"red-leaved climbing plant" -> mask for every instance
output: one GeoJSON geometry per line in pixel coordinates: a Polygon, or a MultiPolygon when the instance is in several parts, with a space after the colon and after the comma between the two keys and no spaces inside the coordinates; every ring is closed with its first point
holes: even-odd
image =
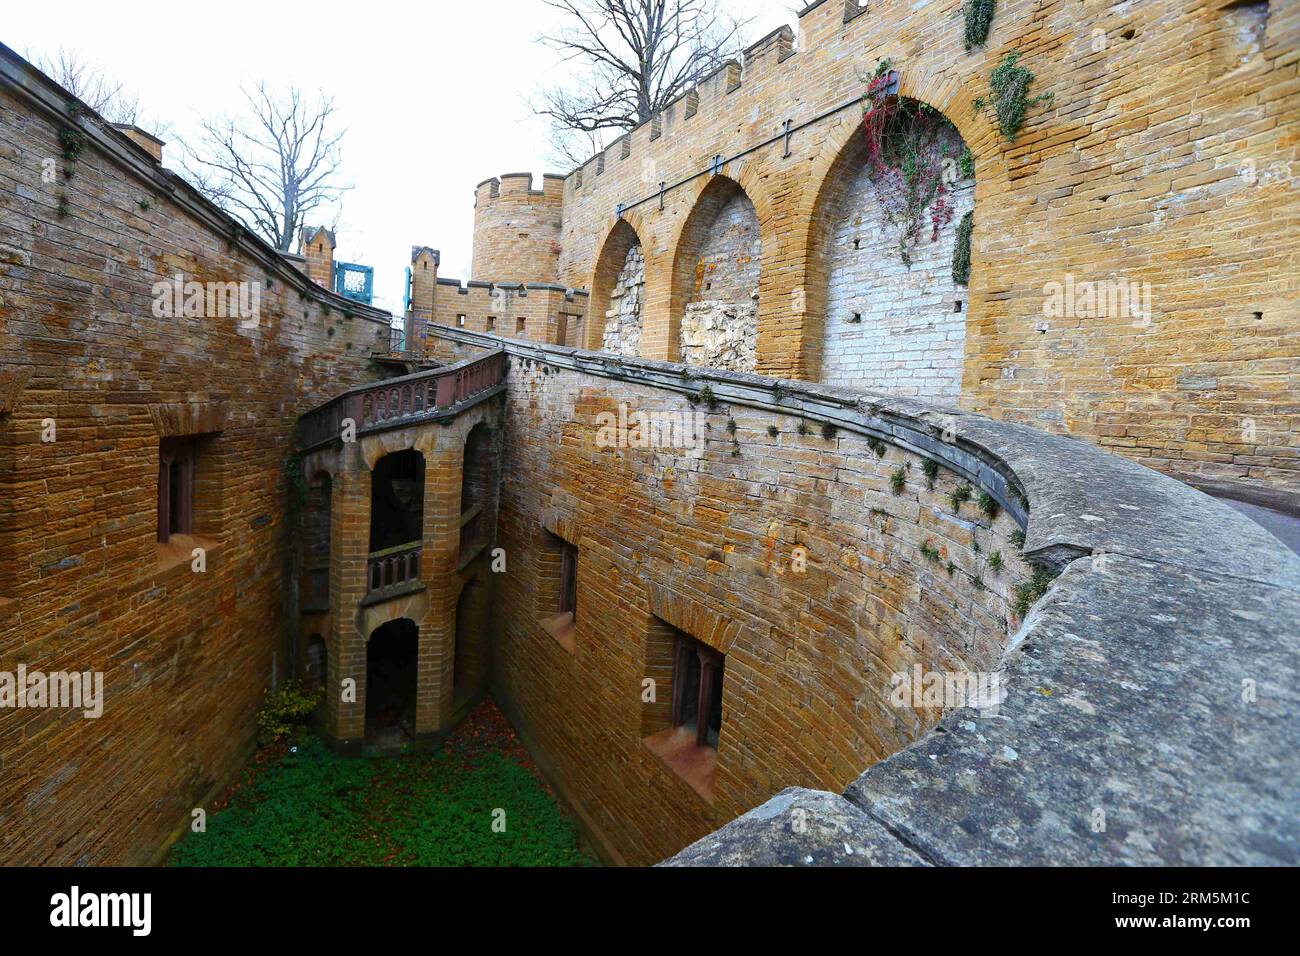
{"type": "Polygon", "coordinates": [[[890,60],[882,60],[870,80],[864,100],[864,127],[870,182],[889,222],[898,229],[899,256],[910,269],[913,251],[921,241],[928,213],[931,242],[937,241],[942,226],[954,219],[954,210],[945,173],[951,178],[952,163],[946,148],[949,142],[959,141],[955,128],[942,114],[930,106],[897,96],[889,91],[896,78],[891,72],[890,60]]]}

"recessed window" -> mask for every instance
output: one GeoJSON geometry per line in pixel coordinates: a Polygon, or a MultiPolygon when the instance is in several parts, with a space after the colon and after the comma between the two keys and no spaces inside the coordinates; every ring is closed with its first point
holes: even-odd
{"type": "Polygon", "coordinates": [[[157,541],[167,543],[174,534],[193,534],[193,526],[196,448],[196,440],[188,437],[162,439],[160,443],[157,491],[157,541]]]}
{"type": "Polygon", "coordinates": [[[490,332],[495,331],[496,327],[496,316],[487,316],[486,321],[486,329],[490,332]]]}
{"type": "Polygon", "coordinates": [[[675,634],[673,685],[672,727],[690,730],[697,746],[716,749],[721,731],[723,679],[726,656],[686,634],[675,634]]]}
{"type": "Polygon", "coordinates": [[[466,323],[466,315],[462,314],[457,314],[457,323],[458,327],[465,327],[466,323]]]}
{"type": "Polygon", "coordinates": [[[548,531],[543,531],[537,558],[538,591],[536,595],[539,623],[546,632],[572,654],[576,651],[576,627],[579,550],[577,546],[548,531]]]}
{"type": "Polygon", "coordinates": [[[577,547],[565,541],[561,548],[561,558],[559,600],[559,612],[569,614],[576,622],[577,596],[577,568],[578,552],[577,547]]]}
{"type": "Polygon", "coordinates": [[[516,324],[516,332],[520,334],[525,333],[526,319],[523,317],[517,317],[516,324]]]}
{"type": "Polygon", "coordinates": [[[641,727],[644,746],[685,783],[708,802],[712,800],[722,726],[725,666],[725,654],[674,627],[655,618],[646,637],[646,677],[654,682],[656,693],[654,701],[644,703],[641,727]]]}

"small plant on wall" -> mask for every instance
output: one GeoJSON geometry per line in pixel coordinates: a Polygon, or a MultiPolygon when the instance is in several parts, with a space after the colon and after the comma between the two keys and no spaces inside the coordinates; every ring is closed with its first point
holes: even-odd
{"type": "Polygon", "coordinates": [[[933,107],[897,96],[898,75],[887,58],[879,63],[868,85],[863,122],[870,179],[877,198],[889,222],[897,229],[900,260],[910,268],[914,250],[922,239],[928,217],[931,242],[937,241],[941,227],[952,220],[954,213],[946,172],[959,159],[949,155],[949,145],[961,141],[951,122],[933,107]]]}
{"type": "Polygon", "coordinates": [[[994,13],[995,0],[966,0],[963,10],[965,21],[965,47],[968,51],[974,46],[983,45],[989,34],[994,13]]]}
{"type": "Polygon", "coordinates": [[[1015,136],[1023,126],[1028,109],[1041,104],[1050,104],[1054,99],[1054,93],[1049,92],[1033,97],[1028,96],[1028,89],[1036,77],[1034,73],[1018,63],[1020,51],[1010,51],[990,75],[989,94],[974,99],[973,106],[978,111],[992,110],[1000,131],[1008,141],[1014,141],[1015,136]]]}

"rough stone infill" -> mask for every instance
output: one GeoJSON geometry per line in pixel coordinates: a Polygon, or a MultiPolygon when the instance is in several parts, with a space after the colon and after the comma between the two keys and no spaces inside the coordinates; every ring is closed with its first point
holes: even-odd
{"type": "Polygon", "coordinates": [[[640,352],[641,332],[641,312],[644,281],[644,256],[640,245],[634,245],[628,253],[610,296],[610,307],[606,313],[605,326],[603,336],[603,350],[633,357],[640,352]]]}

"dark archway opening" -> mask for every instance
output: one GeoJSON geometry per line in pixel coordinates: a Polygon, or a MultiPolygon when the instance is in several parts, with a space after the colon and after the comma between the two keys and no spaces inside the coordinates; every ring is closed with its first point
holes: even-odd
{"type": "Polygon", "coordinates": [[[368,743],[383,747],[400,745],[415,738],[418,647],[418,627],[413,621],[403,618],[385,623],[372,633],[367,646],[366,737],[368,743]]]}
{"type": "Polygon", "coordinates": [[[422,539],[423,519],[424,462],[421,452],[411,449],[385,455],[377,462],[372,475],[371,498],[370,551],[372,553],[407,544],[417,543],[422,539]]]}

